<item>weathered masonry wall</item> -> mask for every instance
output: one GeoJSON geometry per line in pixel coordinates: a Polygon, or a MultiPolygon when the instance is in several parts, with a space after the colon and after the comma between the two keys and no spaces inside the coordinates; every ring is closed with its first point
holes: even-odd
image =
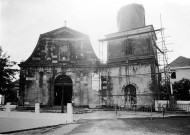
{"type": "Polygon", "coordinates": [[[97,56],[95,56],[92,48],[90,45],[89,41],[83,39],[73,41],[71,40],[54,40],[46,38],[43,38],[41,37],[38,42],[37,46],[34,51],[32,55],[27,61],[43,61],[47,63],[57,63],[61,62],[78,61],[82,61],[80,60],[86,61],[90,61],[94,59],[95,61],[96,57],[97,56]]]}
{"type": "Polygon", "coordinates": [[[63,71],[62,69],[58,67],[54,69],[45,67],[46,68],[31,68],[26,71],[30,73],[31,74],[27,78],[25,83],[26,83],[24,100],[26,105],[28,104],[30,105],[34,105],[34,103],[39,103],[43,105],[53,105],[54,103],[54,81],[56,76],[64,74],[68,76],[72,79],[73,99],[74,105],[77,106],[87,106],[90,104],[95,107],[98,105],[98,92],[97,90],[92,90],[92,74],[94,73],[94,69],[86,68],[65,68],[63,71]],[[95,94],[97,97],[94,97],[95,94]]]}
{"type": "Polygon", "coordinates": [[[154,93],[153,89],[151,89],[152,84],[151,69],[151,64],[143,64],[139,65],[135,65],[127,66],[129,65],[121,66],[116,66],[111,68],[111,67],[104,69],[103,74],[104,75],[108,75],[110,78],[110,82],[111,86],[110,89],[108,89],[111,93],[111,98],[108,96],[103,99],[103,104],[106,105],[110,105],[112,106],[117,104],[123,106],[127,104],[128,103],[125,103],[124,91],[126,86],[130,84],[132,84],[136,89],[137,99],[137,103],[138,105],[149,104],[153,104],[154,102],[152,94],[154,93]]]}
{"type": "Polygon", "coordinates": [[[120,39],[108,42],[108,62],[111,62],[115,60],[120,61],[124,60],[121,58],[131,56],[135,57],[138,56],[138,57],[141,56],[156,55],[153,53],[157,53],[155,51],[155,47],[152,45],[154,44],[150,36],[142,36],[140,37],[138,36],[136,37],[124,39],[120,39]]]}
{"type": "MultiPolygon", "coordinates": [[[[73,99],[75,106],[85,106],[96,107],[100,105],[102,101],[104,105],[112,105],[117,104],[122,106],[126,104],[124,100],[125,97],[120,95],[124,95],[124,90],[127,85],[131,84],[136,87],[137,100],[137,104],[153,104],[153,97],[154,96],[150,95],[155,93],[156,89],[152,89],[152,85],[154,84],[153,79],[151,75],[152,71],[152,64],[149,63],[145,64],[127,65],[115,66],[111,66],[107,68],[103,68],[102,76],[110,76],[110,86],[107,93],[108,95],[110,91],[111,98],[107,96],[101,101],[99,94],[99,86],[96,86],[93,90],[92,83],[93,74],[96,74],[94,68],[62,68],[58,67],[54,68],[50,67],[50,68],[46,67],[42,68],[31,68],[27,70],[27,76],[31,76],[26,79],[25,99],[25,103],[30,104],[39,103],[43,105],[54,105],[54,82],[55,78],[59,75],[64,74],[68,76],[72,79],[73,99]]],[[[158,84],[155,84],[155,88],[156,86],[158,84]]]]}
{"type": "Polygon", "coordinates": [[[46,97],[49,97],[49,91],[48,91],[50,88],[51,76],[50,71],[51,73],[51,68],[30,68],[26,70],[26,78],[25,85],[24,100],[26,104],[31,104],[38,103],[38,102],[44,105],[45,104],[47,104],[49,100],[50,99],[46,97]]]}

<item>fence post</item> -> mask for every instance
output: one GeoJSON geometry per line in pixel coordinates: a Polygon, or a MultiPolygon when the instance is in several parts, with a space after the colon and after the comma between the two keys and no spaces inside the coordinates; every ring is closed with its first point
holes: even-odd
{"type": "Polygon", "coordinates": [[[137,114],[138,110],[137,109],[137,105],[135,103],[135,114],[137,114]]]}
{"type": "Polygon", "coordinates": [[[164,107],[163,106],[165,105],[162,105],[162,110],[163,118],[164,120],[164,107]]]}
{"type": "Polygon", "coordinates": [[[5,105],[5,96],[3,94],[1,98],[1,103],[0,104],[5,105]]]}
{"type": "Polygon", "coordinates": [[[73,121],[73,108],[72,103],[67,103],[67,114],[68,118],[67,116],[67,122],[72,123],[73,121]]]}
{"type": "Polygon", "coordinates": [[[115,105],[115,113],[117,117],[117,105],[115,105]]]}
{"type": "Polygon", "coordinates": [[[10,112],[10,107],[11,103],[9,102],[7,102],[6,105],[6,112],[10,112]]]}
{"type": "Polygon", "coordinates": [[[40,113],[40,104],[39,103],[35,103],[35,113],[40,113]]]}

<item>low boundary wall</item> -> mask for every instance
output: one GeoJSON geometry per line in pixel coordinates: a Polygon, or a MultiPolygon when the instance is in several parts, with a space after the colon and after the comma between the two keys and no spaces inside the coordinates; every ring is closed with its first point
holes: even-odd
{"type": "Polygon", "coordinates": [[[0,111],[0,133],[14,131],[30,129],[35,128],[50,126],[62,124],[72,123],[73,121],[73,109],[71,103],[68,103],[67,106],[67,113],[39,113],[39,105],[36,105],[37,109],[35,109],[35,112],[21,112],[9,111],[11,110],[6,108],[6,111],[0,111]]]}

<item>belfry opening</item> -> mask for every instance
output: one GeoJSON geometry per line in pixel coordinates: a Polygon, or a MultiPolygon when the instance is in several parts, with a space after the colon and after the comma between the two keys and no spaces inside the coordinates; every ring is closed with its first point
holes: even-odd
{"type": "Polygon", "coordinates": [[[59,105],[63,104],[66,105],[67,103],[71,103],[72,101],[73,90],[72,89],[72,81],[70,77],[66,75],[60,75],[55,78],[54,91],[54,105],[59,105]]]}

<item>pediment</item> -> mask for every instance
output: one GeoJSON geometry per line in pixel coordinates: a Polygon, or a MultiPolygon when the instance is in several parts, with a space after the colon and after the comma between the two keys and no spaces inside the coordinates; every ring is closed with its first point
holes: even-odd
{"type": "Polygon", "coordinates": [[[39,64],[48,64],[67,63],[71,61],[79,61],[83,59],[91,61],[95,59],[97,59],[90,44],[88,35],[82,33],[71,29],[67,27],[63,27],[58,29],[57,29],[40,35],[39,41],[38,42],[33,52],[26,62],[32,63],[35,62],[39,64]],[[91,55],[87,57],[90,53],[91,55]]]}
{"type": "Polygon", "coordinates": [[[71,29],[67,27],[63,27],[58,29],[42,34],[43,37],[59,38],[74,38],[83,37],[86,36],[84,37],[88,36],[84,34],[77,31],[71,29]]]}
{"type": "Polygon", "coordinates": [[[72,38],[79,37],[79,35],[77,35],[74,33],[67,31],[60,31],[56,33],[52,33],[54,34],[50,35],[51,37],[62,38],[72,38]]]}

